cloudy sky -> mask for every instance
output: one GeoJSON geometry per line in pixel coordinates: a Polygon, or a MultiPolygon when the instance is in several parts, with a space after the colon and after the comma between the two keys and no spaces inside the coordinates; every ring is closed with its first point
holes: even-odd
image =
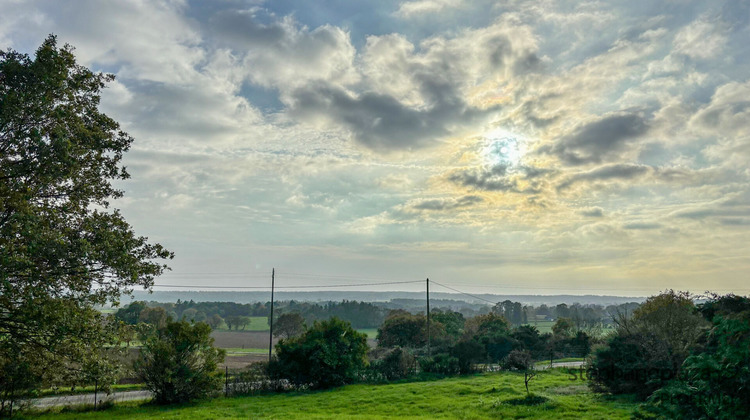
{"type": "MultiPolygon", "coordinates": [[[[158,280],[161,284],[247,286],[266,285],[271,267],[277,267],[279,285],[303,285],[431,279],[469,292],[649,295],[664,289],[749,293],[750,247],[750,3],[746,1],[483,1],[479,0],[353,1],[342,0],[210,1],[0,1],[0,47],[32,53],[50,32],[74,46],[80,63],[117,76],[103,93],[101,108],[136,139],[124,161],[133,178],[120,184],[127,196],[115,203],[138,232],[176,252],[172,272],[158,280]]],[[[422,285],[397,285],[398,290],[420,290],[422,285]]]]}

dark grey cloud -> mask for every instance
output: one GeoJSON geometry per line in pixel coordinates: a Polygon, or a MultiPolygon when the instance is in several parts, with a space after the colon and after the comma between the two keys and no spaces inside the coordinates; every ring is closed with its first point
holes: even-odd
{"type": "Polygon", "coordinates": [[[747,217],[743,218],[739,217],[736,217],[732,218],[724,218],[720,219],[720,223],[727,226],[750,226],[750,218],[747,217]]]}
{"type": "Polygon", "coordinates": [[[603,211],[603,209],[599,207],[593,207],[593,208],[582,210],[579,213],[584,216],[589,217],[594,217],[598,218],[604,216],[603,211]]]}
{"type": "Polygon", "coordinates": [[[739,220],[736,218],[743,218],[750,214],[750,208],[746,207],[738,207],[734,208],[708,208],[693,210],[688,210],[676,213],[675,216],[680,218],[684,218],[696,220],[701,220],[719,217],[724,217],[720,221],[725,224],[732,224],[730,220],[739,220]],[[730,223],[725,223],[726,221],[730,221],[730,223]]]}
{"type": "Polygon", "coordinates": [[[590,182],[616,180],[633,180],[641,177],[653,171],[650,166],[634,164],[609,164],[589,171],[576,174],[570,177],[558,185],[557,189],[562,190],[567,188],[574,184],[582,182],[590,182]]]}
{"type": "Polygon", "coordinates": [[[550,171],[531,167],[523,167],[513,168],[503,165],[496,165],[489,168],[476,168],[458,171],[453,173],[448,176],[448,180],[462,186],[480,190],[510,192],[529,194],[537,194],[540,190],[537,186],[533,186],[525,188],[519,188],[518,178],[510,176],[515,174],[519,174],[527,179],[532,179],[541,177],[550,171]]]}
{"type": "Polygon", "coordinates": [[[623,226],[624,229],[631,230],[651,230],[658,229],[662,227],[662,225],[658,223],[636,222],[628,223],[623,226]]]}
{"type": "Polygon", "coordinates": [[[482,197],[474,195],[467,195],[456,199],[431,199],[422,201],[412,206],[412,208],[419,210],[441,211],[446,210],[450,210],[458,208],[469,207],[481,202],[485,200],[482,197]]]}
{"type": "Polygon", "coordinates": [[[540,152],[558,157],[564,163],[571,166],[600,163],[610,160],[626,149],[631,141],[647,133],[649,128],[648,121],[640,112],[622,112],[606,116],[596,121],[579,126],[570,134],[564,137],[554,144],[540,148],[540,152]]]}
{"type": "Polygon", "coordinates": [[[373,92],[369,92],[356,96],[351,95],[342,89],[322,82],[309,84],[292,92],[289,97],[290,107],[293,114],[302,117],[324,117],[349,129],[357,142],[371,149],[381,151],[410,149],[426,146],[438,138],[449,134],[456,125],[462,126],[477,121],[492,110],[482,110],[468,106],[457,94],[453,86],[434,80],[427,80],[422,85],[423,91],[431,104],[428,108],[412,108],[403,104],[391,96],[373,92]]]}

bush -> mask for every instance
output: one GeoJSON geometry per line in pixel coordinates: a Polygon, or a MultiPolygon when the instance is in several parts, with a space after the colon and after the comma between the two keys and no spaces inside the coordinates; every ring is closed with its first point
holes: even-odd
{"type": "Polygon", "coordinates": [[[474,363],[481,361],[487,356],[483,345],[475,340],[471,340],[467,341],[461,341],[454,346],[451,353],[457,358],[459,367],[459,373],[464,374],[470,373],[474,370],[473,367],[474,363]]]}
{"type": "Polygon", "coordinates": [[[419,362],[421,369],[425,372],[430,373],[434,373],[442,375],[454,375],[459,373],[460,371],[459,359],[446,353],[441,353],[431,357],[425,357],[420,359],[419,362]]]}
{"type": "Polygon", "coordinates": [[[138,378],[143,381],[147,388],[155,394],[155,401],[160,404],[184,402],[208,396],[221,389],[221,376],[217,369],[217,365],[224,360],[225,350],[213,348],[214,339],[210,337],[211,327],[204,323],[191,324],[185,321],[173,322],[169,321],[163,329],[158,330],[155,335],[147,339],[134,366],[138,378]]]}
{"type": "Polygon", "coordinates": [[[678,367],[672,364],[672,357],[667,343],[650,334],[644,333],[629,334],[621,332],[610,339],[607,346],[597,349],[594,354],[588,373],[591,387],[597,392],[610,392],[614,394],[635,394],[641,398],[645,398],[677,375],[678,367]]]}
{"type": "Polygon", "coordinates": [[[530,369],[533,365],[532,357],[530,352],[526,350],[514,350],[509,353],[503,361],[503,368],[508,370],[512,370],[523,371],[530,369]]]}
{"type": "Polygon", "coordinates": [[[401,348],[395,348],[387,354],[384,358],[371,362],[371,366],[373,370],[387,380],[394,380],[406,378],[414,374],[416,370],[416,360],[414,356],[406,350],[401,348]]]}
{"type": "Polygon", "coordinates": [[[354,330],[350,323],[334,318],[327,321],[317,322],[301,336],[286,340],[280,340],[276,347],[276,356],[269,366],[269,373],[272,378],[287,379],[296,385],[308,385],[314,388],[326,388],[343,385],[355,381],[367,365],[366,356],[368,348],[366,340],[367,336],[354,330]]]}

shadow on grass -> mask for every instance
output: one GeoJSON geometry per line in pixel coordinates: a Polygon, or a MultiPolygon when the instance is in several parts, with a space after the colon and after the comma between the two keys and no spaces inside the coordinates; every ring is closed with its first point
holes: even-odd
{"type": "Polygon", "coordinates": [[[502,403],[514,406],[533,406],[545,404],[552,401],[550,399],[542,396],[531,394],[523,397],[515,398],[502,401],[502,403]]]}

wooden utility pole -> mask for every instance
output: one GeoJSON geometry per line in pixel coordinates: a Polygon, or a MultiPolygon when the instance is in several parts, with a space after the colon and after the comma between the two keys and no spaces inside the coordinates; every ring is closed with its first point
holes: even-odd
{"type": "Polygon", "coordinates": [[[272,285],[271,290],[270,313],[270,318],[269,323],[270,321],[269,345],[269,352],[268,357],[270,362],[272,357],[273,337],[273,328],[274,306],[274,294],[275,272],[275,268],[272,268],[272,285]]]}
{"type": "Polygon", "coordinates": [[[428,341],[427,345],[428,353],[428,357],[432,356],[431,355],[431,341],[430,318],[430,311],[429,288],[429,277],[426,280],[426,303],[427,325],[428,341]]]}

